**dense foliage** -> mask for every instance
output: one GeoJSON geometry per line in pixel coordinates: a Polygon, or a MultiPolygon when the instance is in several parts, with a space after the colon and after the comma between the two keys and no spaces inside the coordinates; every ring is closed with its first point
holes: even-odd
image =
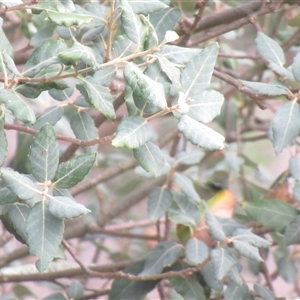
{"type": "Polygon", "coordinates": [[[300,62],[299,48],[300,12],[298,1],[216,1],[206,0],[190,1],[142,0],[78,1],[16,0],[1,1],[0,60],[0,159],[1,167],[0,210],[3,229],[1,238],[0,279],[1,299],[96,299],[106,295],[110,299],[269,299],[282,296],[300,297],[299,275],[300,211],[300,160],[299,156],[300,110],[299,100],[300,62]],[[44,282],[44,287],[32,288],[31,282],[44,282]],[[279,164],[279,158],[290,166],[279,164]]]}

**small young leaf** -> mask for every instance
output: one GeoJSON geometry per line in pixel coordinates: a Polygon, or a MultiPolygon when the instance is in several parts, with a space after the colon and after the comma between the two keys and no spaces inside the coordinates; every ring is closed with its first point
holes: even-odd
{"type": "Polygon", "coordinates": [[[53,126],[62,118],[64,111],[64,109],[60,106],[53,106],[48,108],[40,115],[39,115],[36,121],[32,127],[33,128],[37,130],[40,130],[42,126],[43,126],[47,123],[51,124],[53,126]]]}
{"type": "Polygon", "coordinates": [[[165,241],[167,242],[162,242],[155,246],[150,252],[147,257],[142,272],[138,274],[140,276],[160,274],[164,267],[173,265],[183,253],[183,246],[172,241],[165,241]]]}
{"type": "Polygon", "coordinates": [[[204,49],[197,55],[192,58],[187,64],[183,70],[181,74],[181,83],[185,93],[186,99],[188,96],[192,97],[198,94],[209,87],[211,79],[212,74],[216,60],[218,52],[218,43],[213,43],[204,49]]]}
{"type": "Polygon", "coordinates": [[[262,200],[251,202],[244,202],[243,207],[247,214],[251,217],[256,221],[262,224],[266,227],[272,229],[276,231],[282,231],[294,218],[300,212],[291,205],[275,199],[260,199],[262,200]]]}
{"type": "Polygon", "coordinates": [[[211,122],[216,116],[220,114],[221,108],[224,101],[224,96],[218,92],[213,90],[207,90],[202,92],[193,99],[194,101],[190,102],[189,105],[190,110],[189,108],[188,116],[189,116],[197,121],[205,123],[211,122]]]}
{"type": "Polygon", "coordinates": [[[29,248],[30,253],[33,255],[37,255],[39,259],[36,263],[37,269],[41,272],[45,270],[48,266],[55,256],[58,248],[61,242],[63,236],[64,226],[63,220],[57,218],[52,215],[49,210],[45,201],[40,201],[33,207],[28,217],[27,222],[26,230],[28,237],[27,241],[29,248]]]}
{"type": "Polygon", "coordinates": [[[113,105],[113,98],[106,87],[102,86],[93,77],[88,76],[83,79],[81,79],[82,81],[82,85],[77,85],[77,87],[82,93],[86,101],[93,105],[93,106],[104,114],[107,118],[114,119],[116,118],[115,111],[113,105]]]}
{"type": "Polygon", "coordinates": [[[284,53],[282,49],[277,42],[267,36],[263,33],[258,31],[257,35],[255,42],[256,40],[256,45],[259,53],[265,60],[273,62],[281,66],[285,64],[285,58],[284,53]]]}
{"type": "Polygon", "coordinates": [[[241,81],[245,86],[250,88],[259,93],[265,95],[279,96],[280,95],[288,95],[289,93],[289,91],[285,86],[273,84],[259,82],[241,81]]]}
{"type": "Polygon", "coordinates": [[[180,117],[178,125],[179,130],[183,133],[184,137],[188,140],[193,144],[201,147],[205,149],[214,150],[219,150],[224,148],[224,142],[225,138],[221,135],[215,131],[208,127],[194,120],[186,115],[180,117]]]}
{"type": "Polygon", "coordinates": [[[52,181],[55,188],[63,188],[61,189],[69,188],[75,185],[79,182],[83,180],[85,176],[89,173],[95,161],[96,153],[89,153],[76,156],[67,161],[60,164],[59,165],[54,178],[52,181]]]}
{"type": "Polygon", "coordinates": [[[211,259],[215,277],[217,280],[221,280],[227,273],[230,269],[236,262],[227,248],[216,248],[212,250],[211,255],[211,259]]]}
{"type": "Polygon", "coordinates": [[[30,148],[29,159],[32,175],[36,178],[38,182],[47,182],[53,179],[58,166],[59,160],[59,154],[58,143],[56,139],[56,135],[54,130],[52,126],[48,123],[43,126],[35,137],[34,136],[33,142],[30,148]]]}
{"type": "Polygon", "coordinates": [[[274,299],[274,295],[271,291],[264,287],[259,284],[255,283],[254,286],[254,291],[259,295],[260,295],[262,300],[272,300],[274,299]]]}
{"type": "MultiPolygon", "coordinates": [[[[78,139],[86,141],[93,140],[97,138],[98,138],[98,131],[96,127],[95,126],[94,121],[87,112],[83,111],[79,111],[78,113],[73,115],[70,121],[70,124],[73,131],[75,135],[78,139]]],[[[88,153],[94,153],[97,151],[98,145],[94,145],[92,146],[84,147],[85,152],[88,153]]]]}
{"type": "MultiPolygon", "coordinates": [[[[112,285],[109,295],[109,300],[126,300],[124,299],[137,300],[144,299],[147,294],[156,286],[159,280],[140,281],[133,281],[126,279],[121,278],[119,279],[115,279],[112,285]]],[[[140,261],[125,268],[123,271],[125,273],[137,275],[143,270],[144,265],[144,261],[140,261]]]]}
{"type": "Polygon", "coordinates": [[[184,194],[193,202],[196,203],[200,203],[201,200],[197,192],[196,191],[192,182],[184,173],[180,173],[176,172],[175,174],[174,172],[173,179],[174,183],[176,183],[184,194]]]}
{"type": "Polygon", "coordinates": [[[134,13],[133,9],[132,8],[129,4],[129,0],[119,0],[120,5],[122,9],[121,21],[122,27],[122,28],[127,36],[131,40],[138,45],[142,45],[145,39],[146,35],[146,30],[143,25],[138,15],[134,13]]]}
{"type": "Polygon", "coordinates": [[[69,198],[65,197],[61,197],[57,196],[50,199],[49,208],[50,213],[55,217],[61,219],[69,219],[76,218],[90,212],[90,210],[85,207],[69,198]]]}
{"type": "Polygon", "coordinates": [[[148,215],[151,220],[156,221],[160,219],[167,211],[171,203],[172,197],[172,195],[169,189],[164,186],[162,187],[158,187],[152,190],[149,195],[148,204],[148,215]]]}
{"type": "Polygon", "coordinates": [[[129,116],[127,117],[123,117],[119,125],[118,126],[115,138],[112,141],[112,145],[116,147],[125,147],[133,149],[139,147],[148,141],[151,137],[151,132],[148,126],[148,122],[140,116],[129,116]]]}
{"type": "Polygon", "coordinates": [[[173,7],[171,8],[167,8],[161,11],[156,12],[151,14],[150,17],[150,21],[153,25],[157,34],[158,40],[160,44],[164,39],[166,32],[169,31],[174,30],[175,27],[181,15],[181,11],[177,8],[173,7]]]}
{"type": "Polygon", "coordinates": [[[1,173],[2,178],[6,185],[13,194],[24,200],[28,200],[35,197],[36,193],[40,191],[39,190],[29,178],[9,168],[2,168],[1,173]]]}
{"type": "Polygon", "coordinates": [[[204,208],[205,210],[205,216],[206,224],[208,228],[209,233],[211,237],[218,241],[223,242],[226,240],[226,237],[221,225],[216,218],[216,217],[213,216],[205,204],[204,208]]]}
{"type": "Polygon", "coordinates": [[[200,211],[197,204],[192,201],[184,195],[182,194],[177,193],[173,193],[173,200],[169,209],[168,210],[168,216],[170,220],[177,224],[181,224],[192,227],[196,228],[200,218],[200,211]]]}
{"type": "Polygon", "coordinates": [[[202,242],[202,241],[195,238],[190,238],[187,242],[185,246],[185,252],[186,258],[188,263],[195,266],[205,262],[203,261],[209,257],[209,249],[206,244],[202,242]]]}
{"type": "Polygon", "coordinates": [[[295,101],[290,102],[286,102],[276,113],[271,123],[271,128],[273,136],[273,140],[272,140],[276,154],[278,154],[295,138],[299,135],[300,131],[300,105],[295,101]]]}
{"type": "Polygon", "coordinates": [[[149,141],[145,143],[145,144],[138,148],[133,149],[133,154],[135,158],[139,163],[141,167],[142,167],[148,172],[153,174],[155,178],[160,176],[163,174],[165,163],[165,156],[158,146],[153,143],[149,141]]]}
{"type": "Polygon", "coordinates": [[[7,109],[11,111],[15,118],[25,123],[33,124],[35,121],[35,115],[33,111],[24,101],[20,96],[20,95],[15,92],[11,90],[2,89],[1,91],[0,89],[0,103],[3,103],[7,109]]]}
{"type": "Polygon", "coordinates": [[[290,224],[288,224],[285,230],[284,235],[284,241],[286,245],[299,244],[300,242],[300,217],[299,215],[295,217],[290,224]]]}

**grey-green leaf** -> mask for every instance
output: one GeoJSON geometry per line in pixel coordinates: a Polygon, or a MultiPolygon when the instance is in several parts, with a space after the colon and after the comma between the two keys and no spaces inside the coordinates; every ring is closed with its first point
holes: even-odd
{"type": "Polygon", "coordinates": [[[115,111],[113,105],[113,98],[111,94],[105,86],[101,86],[97,81],[98,80],[93,78],[93,77],[88,76],[83,79],[81,79],[82,81],[82,85],[78,85],[77,87],[82,93],[85,98],[86,101],[90,103],[96,108],[104,114],[107,118],[114,119],[116,118],[115,111]],[[84,88],[86,92],[82,92],[82,88],[84,88]]]}
{"type": "Polygon", "coordinates": [[[271,84],[267,83],[260,82],[242,81],[241,81],[245,86],[250,88],[259,93],[264,95],[275,96],[284,95],[288,95],[289,93],[289,89],[282,85],[271,84]]]}
{"type": "Polygon", "coordinates": [[[116,75],[117,69],[115,66],[109,66],[98,70],[93,74],[93,78],[95,82],[99,85],[103,87],[109,87],[112,83],[116,75]]]}
{"type": "Polygon", "coordinates": [[[49,208],[50,213],[55,217],[61,219],[70,219],[79,217],[90,212],[91,211],[82,205],[67,197],[62,197],[58,196],[50,199],[49,208]]]}
{"type": "Polygon", "coordinates": [[[300,202],[300,182],[296,181],[293,188],[293,195],[295,199],[299,204],[300,202]]]}
{"type": "Polygon", "coordinates": [[[290,224],[288,224],[285,230],[284,235],[284,241],[286,245],[299,244],[300,242],[300,217],[299,215],[295,217],[290,224]]]}
{"type": "Polygon", "coordinates": [[[30,253],[33,255],[37,255],[39,258],[36,264],[37,269],[41,272],[45,270],[48,266],[55,256],[58,248],[61,242],[63,236],[64,226],[63,220],[60,219],[53,216],[50,212],[45,201],[40,201],[33,207],[28,217],[27,222],[26,230],[28,237],[27,241],[29,248],[30,253]]]}
{"type": "Polygon", "coordinates": [[[0,18],[0,50],[1,52],[5,51],[9,56],[13,57],[14,51],[13,47],[12,46],[6,36],[2,28],[3,28],[3,20],[4,19],[0,18]]]}
{"type": "Polygon", "coordinates": [[[259,53],[265,60],[270,61],[282,66],[285,62],[285,58],[284,53],[282,49],[277,42],[270,38],[262,32],[258,32],[257,35],[255,42],[256,42],[257,49],[259,53]]]}
{"type": "Polygon", "coordinates": [[[142,14],[147,15],[154,12],[162,10],[168,7],[162,2],[158,0],[136,0],[134,1],[129,1],[129,3],[131,6],[133,11],[137,14],[142,14]]]}
{"type": "Polygon", "coordinates": [[[248,286],[244,283],[240,286],[239,286],[232,282],[229,282],[229,283],[224,294],[224,299],[227,300],[246,299],[247,299],[247,296],[249,296],[249,290],[248,286]]]}
{"type": "Polygon", "coordinates": [[[59,165],[54,178],[52,181],[56,188],[69,188],[75,185],[79,182],[83,180],[85,176],[89,173],[95,161],[96,153],[89,153],[76,156],[67,161],[60,164],[59,165]]]}
{"type": "Polygon", "coordinates": [[[237,229],[233,231],[231,240],[235,240],[244,241],[250,243],[250,244],[260,248],[260,247],[265,248],[272,246],[270,245],[272,244],[268,241],[252,233],[250,230],[241,228],[237,228],[237,229]]]}
{"type": "Polygon", "coordinates": [[[167,211],[171,203],[172,197],[172,195],[169,189],[165,186],[161,187],[158,187],[152,190],[149,195],[148,204],[148,216],[151,220],[156,221],[160,219],[167,211]]]}
{"type": "Polygon", "coordinates": [[[222,105],[224,101],[224,96],[218,92],[213,90],[207,90],[202,92],[193,99],[189,104],[189,110],[187,114],[189,116],[197,121],[205,123],[211,122],[216,116],[220,114],[222,105]]]}
{"type": "Polygon", "coordinates": [[[165,156],[158,146],[153,143],[149,141],[145,143],[145,144],[138,148],[133,149],[133,154],[135,158],[139,163],[147,172],[151,173],[155,176],[153,177],[158,177],[162,175],[164,170],[165,162],[165,156]]]}
{"type": "Polygon", "coordinates": [[[205,265],[200,271],[202,276],[204,277],[204,279],[208,286],[217,291],[220,293],[223,289],[223,282],[220,280],[216,280],[215,277],[212,262],[210,261],[208,261],[205,265]]]}
{"type": "Polygon", "coordinates": [[[209,249],[206,244],[202,242],[202,241],[195,238],[190,238],[187,242],[185,246],[185,252],[186,258],[188,263],[195,266],[205,262],[203,261],[209,257],[209,249]]]}
{"type": "Polygon", "coordinates": [[[0,110],[0,147],[0,167],[2,166],[8,153],[8,144],[5,131],[4,132],[4,127],[5,115],[3,110],[1,108],[0,110]]]}
{"type": "Polygon", "coordinates": [[[236,263],[228,249],[229,248],[216,248],[212,250],[211,255],[211,259],[215,277],[217,280],[221,280],[225,276],[232,266],[236,263]]]}
{"type": "Polygon", "coordinates": [[[290,172],[292,176],[293,177],[298,181],[300,181],[300,159],[298,157],[294,156],[292,156],[289,161],[289,166],[290,172]]]}
{"type": "Polygon", "coordinates": [[[4,181],[0,181],[0,205],[2,205],[14,203],[18,201],[19,200],[18,196],[17,196],[11,192],[9,188],[7,187],[5,182],[4,181]]]}
{"type": "Polygon", "coordinates": [[[33,111],[17,93],[11,90],[2,89],[1,91],[0,89],[0,103],[4,104],[8,110],[10,110],[15,117],[16,118],[21,121],[25,123],[33,124],[35,121],[35,115],[33,111]]]}
{"type": "Polygon", "coordinates": [[[170,266],[175,263],[178,259],[183,253],[183,246],[179,244],[172,241],[165,241],[167,242],[162,242],[157,245],[151,250],[146,259],[143,270],[139,275],[140,276],[160,274],[164,267],[170,266]]]}
{"type": "Polygon", "coordinates": [[[217,58],[218,52],[218,48],[219,48],[217,43],[213,43],[204,49],[198,54],[191,59],[183,70],[181,74],[181,83],[185,93],[185,98],[190,97],[188,96],[192,97],[198,94],[209,87],[214,66],[217,58]]]}
{"type": "Polygon", "coordinates": [[[295,138],[299,135],[300,131],[300,105],[295,101],[290,102],[286,102],[276,113],[271,123],[271,128],[273,136],[273,144],[276,154],[278,154],[295,138]]]}
{"type": "Polygon", "coordinates": [[[246,241],[235,239],[233,239],[233,245],[236,250],[243,256],[257,261],[263,261],[259,254],[258,248],[255,247],[250,244],[246,241]]]}
{"type": "Polygon", "coordinates": [[[53,126],[62,118],[64,110],[61,106],[50,106],[52,107],[48,107],[42,114],[38,116],[36,121],[32,127],[33,128],[37,130],[38,130],[47,123],[51,124],[53,126]]]}
{"type": "Polygon", "coordinates": [[[201,147],[205,149],[214,150],[219,150],[224,148],[224,142],[225,138],[221,135],[215,131],[208,127],[196,121],[187,115],[184,115],[180,117],[178,125],[179,130],[183,133],[184,137],[188,140],[193,144],[201,147]]]}
{"type": "Polygon", "coordinates": [[[1,170],[1,174],[2,178],[6,185],[13,194],[17,196],[21,199],[26,200],[33,198],[39,190],[29,178],[9,168],[2,168],[1,170]]]}
{"type": "Polygon", "coordinates": [[[255,283],[254,286],[254,291],[259,295],[260,295],[262,300],[272,300],[274,299],[274,295],[271,291],[264,287],[259,284],[255,283]]]}
{"type": "Polygon", "coordinates": [[[55,132],[53,128],[50,124],[46,123],[40,130],[33,140],[32,144],[30,148],[29,159],[32,174],[37,180],[39,182],[43,183],[53,179],[58,166],[59,160],[59,150],[55,132]]]}
{"type": "Polygon", "coordinates": [[[299,82],[300,82],[300,52],[298,52],[296,56],[295,55],[294,60],[292,66],[292,72],[294,76],[295,79],[299,82]]]}
{"type": "Polygon", "coordinates": [[[133,149],[139,147],[148,141],[151,137],[151,132],[147,120],[146,120],[140,116],[126,116],[128,117],[123,117],[120,123],[117,128],[116,136],[112,141],[112,145],[116,147],[125,147],[133,149]]]}
{"type": "Polygon", "coordinates": [[[74,299],[75,300],[79,300],[83,298],[84,292],[84,287],[80,282],[76,280],[72,280],[72,281],[69,287],[68,288],[68,295],[69,297],[74,299]]]}
{"type": "Polygon", "coordinates": [[[122,28],[127,36],[131,40],[135,43],[140,46],[143,43],[146,36],[146,30],[143,25],[138,15],[134,13],[133,9],[132,8],[129,4],[129,0],[120,0],[119,2],[121,6],[122,10],[121,21],[122,19],[122,28]]]}
{"type": "Polygon", "coordinates": [[[165,44],[161,49],[161,55],[162,55],[170,61],[176,64],[185,64],[191,60],[191,59],[202,51],[201,49],[195,48],[180,47],[178,46],[165,44]]]}
{"type": "MultiPolygon", "coordinates": [[[[75,114],[71,117],[70,124],[73,131],[77,139],[83,140],[84,141],[88,141],[93,140],[98,138],[98,131],[94,123],[94,121],[87,112],[83,111],[80,111],[76,114],[75,114]]],[[[98,146],[96,143],[96,145],[84,147],[84,151],[87,153],[95,153],[97,150],[98,146]]]]}

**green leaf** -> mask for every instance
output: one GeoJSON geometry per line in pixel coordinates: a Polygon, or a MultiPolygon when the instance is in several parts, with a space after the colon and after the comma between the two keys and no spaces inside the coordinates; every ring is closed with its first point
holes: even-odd
{"type": "MultiPolygon", "coordinates": [[[[195,274],[190,275],[192,276],[181,276],[171,277],[168,279],[177,293],[181,295],[185,300],[205,300],[207,299],[204,293],[204,290],[195,274]]],[[[172,265],[171,271],[180,271],[184,269],[184,267],[180,266],[182,265],[178,263],[173,266],[172,265]]]]}
{"type": "Polygon", "coordinates": [[[173,181],[178,185],[181,190],[192,202],[196,203],[200,203],[201,200],[198,194],[195,189],[192,181],[185,174],[181,173],[175,172],[173,176],[173,181]]]}
{"type": "Polygon", "coordinates": [[[230,239],[231,240],[237,240],[247,242],[254,246],[261,248],[267,248],[271,246],[271,243],[268,241],[254,234],[250,231],[248,229],[238,228],[233,231],[232,236],[230,239]]]}
{"type": "Polygon", "coordinates": [[[269,66],[270,70],[271,69],[280,76],[291,80],[294,81],[295,79],[292,72],[284,67],[273,62],[269,62],[268,66],[269,66]]]}
{"type": "Polygon", "coordinates": [[[175,263],[178,259],[183,253],[183,246],[179,244],[172,241],[165,241],[167,242],[162,242],[156,245],[150,252],[147,257],[145,261],[144,267],[141,273],[139,273],[139,276],[144,276],[151,275],[160,274],[165,267],[170,266],[175,263]]]}
{"type": "Polygon", "coordinates": [[[13,194],[24,200],[28,200],[35,197],[36,193],[39,192],[39,191],[32,181],[27,177],[9,168],[2,168],[1,170],[1,174],[2,178],[6,185],[13,194]]]}
{"type": "Polygon", "coordinates": [[[196,121],[187,115],[184,115],[179,118],[178,128],[183,134],[186,139],[190,141],[193,145],[199,146],[205,149],[214,150],[219,150],[224,148],[224,142],[225,138],[221,135],[215,131],[208,127],[196,121]]]}
{"type": "Polygon", "coordinates": [[[2,108],[0,108],[0,146],[0,167],[2,166],[8,153],[8,144],[5,131],[4,130],[5,114],[2,108]]]}
{"type": "Polygon", "coordinates": [[[298,181],[300,181],[300,159],[298,157],[294,156],[292,156],[289,161],[289,166],[290,172],[292,176],[293,177],[298,181]]]}
{"type": "Polygon", "coordinates": [[[18,196],[17,196],[11,192],[9,188],[7,187],[5,182],[4,181],[0,181],[0,205],[2,205],[14,203],[18,201],[19,200],[18,196]]]}
{"type": "Polygon", "coordinates": [[[200,271],[201,274],[204,278],[206,284],[213,289],[218,292],[221,293],[223,289],[223,282],[220,280],[216,280],[215,277],[212,262],[210,261],[208,261],[205,265],[200,271]]]}
{"type": "Polygon", "coordinates": [[[273,140],[272,140],[275,152],[278,154],[295,138],[299,135],[300,131],[300,105],[295,101],[291,102],[286,102],[276,113],[271,123],[271,128],[273,136],[273,140]]]}
{"type": "MultiPolygon", "coordinates": [[[[140,281],[134,281],[126,279],[120,278],[122,279],[115,279],[112,285],[111,289],[109,293],[109,300],[137,300],[144,299],[147,294],[156,286],[159,280],[140,281]]],[[[123,273],[128,274],[132,274],[136,275],[140,273],[143,269],[144,265],[144,260],[131,265],[127,267],[123,270],[123,273]]]]}
{"type": "Polygon", "coordinates": [[[233,246],[237,251],[239,254],[250,259],[252,259],[258,261],[263,261],[259,254],[258,248],[255,247],[250,244],[246,241],[243,240],[233,239],[233,246]]]}
{"type": "Polygon", "coordinates": [[[167,105],[166,102],[163,86],[159,83],[151,79],[147,76],[143,74],[141,70],[135,65],[131,63],[126,63],[124,69],[124,76],[127,83],[131,88],[133,92],[133,98],[136,106],[147,113],[148,105],[152,113],[165,109],[167,105]],[[155,108],[153,112],[153,107],[155,108]]]}
{"type": "Polygon", "coordinates": [[[204,154],[202,151],[198,150],[194,150],[191,152],[181,152],[177,154],[175,164],[186,165],[195,165],[199,163],[202,158],[203,158],[204,154]]]}
{"type": "Polygon", "coordinates": [[[242,81],[244,80],[240,81],[247,87],[248,87],[257,92],[264,95],[278,96],[279,95],[288,95],[289,93],[289,89],[284,86],[280,85],[266,83],[258,82],[242,81]]]}
{"type": "Polygon", "coordinates": [[[88,153],[76,156],[67,161],[60,164],[59,165],[55,175],[54,179],[52,180],[55,188],[69,188],[76,185],[79,182],[83,180],[85,176],[89,173],[95,161],[96,153],[88,153]]]}
{"type": "Polygon", "coordinates": [[[95,82],[99,85],[103,87],[109,87],[112,83],[116,75],[117,69],[115,66],[109,66],[98,70],[93,74],[93,78],[95,82]]]}
{"type": "Polygon", "coordinates": [[[59,160],[59,150],[55,132],[52,126],[47,123],[42,127],[38,133],[34,138],[32,144],[30,148],[29,159],[32,175],[36,178],[38,182],[43,183],[53,179],[58,166],[59,160]]]}
{"type": "Polygon", "coordinates": [[[267,228],[272,229],[276,231],[282,231],[294,218],[294,217],[298,215],[298,211],[291,205],[275,199],[262,199],[262,200],[251,202],[244,202],[243,207],[247,214],[255,220],[263,225],[267,228]]]}
{"type": "Polygon", "coordinates": [[[159,177],[163,174],[165,163],[165,156],[158,146],[153,143],[149,141],[145,143],[145,144],[138,148],[133,149],[133,154],[135,158],[139,163],[141,167],[142,167],[148,172],[153,174],[155,178],[159,177]]]}
{"type": "Polygon", "coordinates": [[[125,147],[133,149],[139,147],[147,142],[151,137],[151,132],[147,120],[146,120],[140,116],[126,116],[128,117],[123,117],[119,125],[118,125],[115,138],[112,141],[112,145],[116,147],[125,147]]]}
{"type": "Polygon", "coordinates": [[[256,40],[255,40],[258,52],[262,58],[263,57],[266,60],[272,62],[281,66],[285,64],[285,58],[284,53],[282,49],[278,43],[261,32],[258,32],[257,35],[256,40]]]}
{"type": "Polygon", "coordinates": [[[246,299],[249,294],[249,290],[248,286],[244,283],[240,286],[239,286],[232,282],[229,282],[225,292],[224,295],[224,299],[227,300],[246,299]]]}
{"type": "Polygon", "coordinates": [[[127,56],[135,52],[138,47],[137,44],[130,40],[127,36],[128,35],[122,34],[124,35],[118,35],[115,40],[114,40],[112,49],[113,49],[115,56],[121,58],[125,56],[127,56]]]}
{"type": "Polygon", "coordinates": [[[37,269],[41,272],[45,270],[56,255],[59,246],[61,242],[63,236],[64,226],[63,220],[59,219],[55,217],[51,214],[47,205],[46,201],[40,201],[33,207],[28,217],[27,222],[26,230],[28,237],[27,241],[29,248],[30,253],[39,257],[38,262],[37,260],[36,265],[37,269]]]}
{"type": "Polygon", "coordinates": [[[25,123],[33,124],[35,121],[35,115],[33,111],[24,101],[20,96],[20,95],[15,92],[11,90],[2,89],[1,91],[0,89],[0,103],[3,103],[7,109],[11,111],[15,118],[25,123]]]}
{"type": "Polygon", "coordinates": [[[90,47],[81,44],[77,42],[74,42],[72,46],[68,49],[59,52],[58,54],[58,58],[62,60],[65,60],[70,63],[73,64],[77,62],[82,62],[88,65],[89,66],[93,67],[93,69],[97,69],[99,64],[98,63],[94,53],[90,47]]]}
{"type": "Polygon", "coordinates": [[[50,213],[55,217],[61,219],[70,219],[79,217],[90,212],[91,211],[82,205],[67,197],[61,197],[57,196],[50,199],[49,208],[50,213]]]}
{"type": "Polygon", "coordinates": [[[6,68],[15,75],[18,76],[22,76],[18,69],[17,68],[14,62],[14,61],[9,54],[5,51],[1,52],[0,51],[1,61],[2,61],[0,66],[0,70],[3,69],[4,67],[2,68],[2,62],[3,62],[6,68]]]}
{"type": "Polygon", "coordinates": [[[161,49],[160,53],[171,62],[175,64],[184,64],[188,63],[191,59],[202,51],[201,49],[196,48],[178,47],[180,46],[170,45],[166,44],[161,47],[161,49]]]}
{"type": "Polygon", "coordinates": [[[84,92],[82,93],[85,99],[85,100],[91,104],[97,109],[103,113],[106,117],[111,119],[115,119],[116,117],[115,111],[113,105],[113,98],[111,94],[108,90],[107,87],[102,86],[96,82],[97,78],[97,76],[95,80],[93,77],[88,76],[83,79],[81,77],[82,85],[77,85],[77,88],[82,92],[82,88],[84,88],[84,92]]]}
{"type": "MultiPolygon", "coordinates": [[[[79,111],[78,113],[73,115],[70,121],[70,124],[73,131],[77,139],[83,140],[84,141],[88,141],[93,140],[98,138],[98,131],[94,123],[94,121],[87,112],[83,111],[79,111]]],[[[98,150],[98,146],[97,144],[92,146],[84,147],[84,151],[87,153],[94,153],[98,150]]]]}
{"type": "Polygon", "coordinates": [[[189,116],[197,121],[205,123],[211,122],[216,116],[220,114],[222,105],[224,101],[224,96],[218,92],[213,90],[207,90],[209,91],[204,91],[202,92],[198,95],[188,104],[189,106],[189,110],[187,114],[189,116]]]}
{"type": "Polygon", "coordinates": [[[134,13],[133,9],[132,8],[129,4],[129,0],[119,0],[120,5],[122,10],[121,21],[121,25],[123,30],[130,40],[131,40],[138,45],[142,45],[146,37],[146,30],[143,25],[138,15],[134,13]]]}
{"type": "Polygon", "coordinates": [[[6,36],[2,28],[3,28],[3,20],[4,19],[0,18],[0,42],[0,52],[4,53],[3,52],[5,51],[10,57],[13,57],[14,51],[13,47],[12,46],[6,36]]]}
{"type": "Polygon", "coordinates": [[[300,217],[299,215],[295,217],[290,224],[288,224],[285,230],[284,235],[284,241],[286,245],[299,244],[300,242],[300,217]]]}
{"type": "Polygon", "coordinates": [[[196,266],[204,262],[204,260],[208,258],[209,256],[209,249],[206,244],[202,242],[202,241],[195,238],[190,238],[187,242],[185,246],[185,252],[186,258],[188,263],[196,266]]]}
{"type": "Polygon", "coordinates": [[[228,248],[216,248],[212,250],[211,255],[211,259],[215,277],[217,280],[221,280],[228,273],[230,269],[236,262],[233,258],[228,248]]]}
{"type": "Polygon", "coordinates": [[[218,241],[223,242],[226,240],[226,236],[223,230],[222,226],[216,218],[211,213],[209,209],[206,205],[204,206],[205,212],[205,217],[206,225],[208,228],[209,233],[211,237],[218,241]]]}
{"type": "Polygon", "coordinates": [[[68,48],[65,42],[61,40],[49,40],[42,43],[41,46],[37,47],[33,52],[26,62],[23,71],[23,76],[33,77],[38,74],[41,70],[50,66],[53,64],[57,64],[58,70],[61,69],[60,62],[57,56],[60,52],[68,49],[68,48]]]}
{"type": "Polygon", "coordinates": [[[188,226],[190,226],[196,228],[200,218],[200,211],[196,203],[193,202],[184,195],[183,194],[173,193],[173,200],[170,207],[168,211],[168,216],[170,220],[177,224],[182,224],[188,226]]]}
{"type": "Polygon", "coordinates": [[[20,242],[25,243],[27,242],[26,225],[27,219],[30,212],[30,208],[26,205],[18,203],[13,204],[9,206],[7,214],[5,216],[5,221],[2,217],[2,222],[3,220],[6,225],[8,220],[11,224],[16,232],[12,232],[20,242]]]}
{"type": "Polygon", "coordinates": [[[181,83],[185,93],[185,98],[190,97],[197,95],[201,92],[209,87],[214,66],[217,58],[218,52],[218,43],[213,43],[204,49],[197,55],[192,58],[187,64],[183,70],[181,74],[181,83]]]}
{"type": "Polygon", "coordinates": [[[48,107],[42,114],[38,116],[36,121],[32,127],[33,128],[37,130],[40,130],[42,126],[43,126],[47,123],[51,124],[53,126],[62,118],[64,111],[64,109],[60,106],[51,106],[53,107],[48,107]]]}
{"type": "Polygon", "coordinates": [[[254,291],[259,295],[260,295],[262,300],[272,300],[274,299],[274,295],[271,291],[264,287],[259,284],[255,283],[254,286],[254,291]]]}
{"type": "Polygon", "coordinates": [[[83,298],[84,294],[84,287],[80,282],[76,280],[72,280],[72,281],[68,288],[68,295],[69,297],[74,299],[75,300],[79,300],[83,298]]]}
{"type": "Polygon", "coordinates": [[[133,1],[129,1],[130,6],[131,6],[134,13],[138,14],[142,14],[146,15],[154,12],[162,10],[168,7],[167,6],[167,5],[158,0],[137,0],[133,1]]]}
{"type": "Polygon", "coordinates": [[[167,211],[171,203],[172,199],[172,195],[169,189],[165,186],[161,187],[157,187],[150,192],[148,202],[148,216],[151,220],[156,221],[160,219],[167,211]]]}
{"type": "Polygon", "coordinates": [[[150,21],[153,25],[157,34],[158,40],[160,44],[164,39],[166,32],[174,29],[181,15],[181,11],[177,8],[173,7],[174,8],[167,8],[161,11],[153,13],[150,16],[150,21]]]}
{"type": "Polygon", "coordinates": [[[300,82],[300,52],[298,52],[295,56],[293,61],[292,68],[292,72],[294,76],[295,79],[299,82],[300,82]]]}

